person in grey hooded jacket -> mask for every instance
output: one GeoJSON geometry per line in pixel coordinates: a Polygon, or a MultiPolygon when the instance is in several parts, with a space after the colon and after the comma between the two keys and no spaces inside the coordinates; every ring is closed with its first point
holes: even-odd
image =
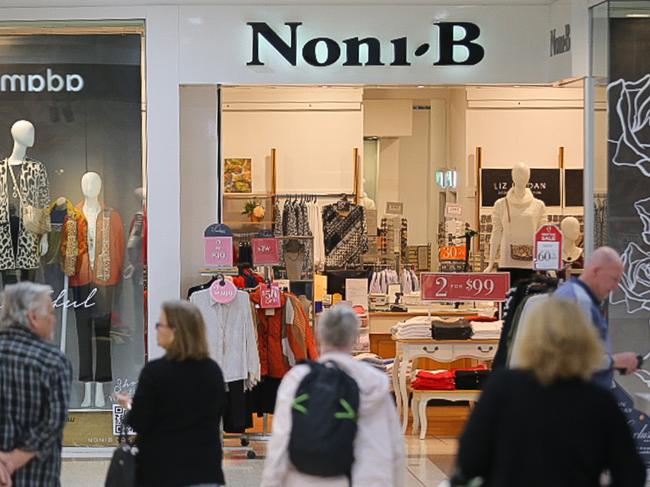
{"type": "MultiPolygon", "coordinates": [[[[355,487],[403,487],[405,471],[404,439],[400,431],[397,413],[394,402],[390,394],[388,377],[367,364],[353,358],[350,353],[359,333],[359,320],[355,312],[348,306],[338,306],[321,315],[318,325],[318,335],[322,353],[319,362],[333,361],[357,382],[360,393],[360,404],[358,414],[358,429],[354,446],[354,460],[351,482],[355,487]]],[[[347,477],[324,478],[307,475],[297,471],[289,461],[288,446],[292,424],[291,406],[300,383],[310,370],[307,365],[297,365],[286,374],[279,388],[273,420],[273,433],[268,447],[261,487],[348,487],[350,483],[347,477]]]]}

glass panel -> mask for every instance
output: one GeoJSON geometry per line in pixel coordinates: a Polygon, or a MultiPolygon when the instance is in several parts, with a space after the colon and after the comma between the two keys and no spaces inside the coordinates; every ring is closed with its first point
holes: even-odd
{"type": "Polygon", "coordinates": [[[143,110],[141,65],[142,39],[140,34],[107,35],[0,35],[0,145],[0,274],[2,285],[27,279],[52,285],[60,325],[54,340],[72,361],[74,380],[71,408],[110,408],[110,394],[117,389],[132,391],[144,361],[144,304],[146,273],[146,226],[142,131],[143,110]],[[34,232],[29,223],[34,220],[25,211],[29,206],[36,208],[50,228],[42,235],[34,232]]]}

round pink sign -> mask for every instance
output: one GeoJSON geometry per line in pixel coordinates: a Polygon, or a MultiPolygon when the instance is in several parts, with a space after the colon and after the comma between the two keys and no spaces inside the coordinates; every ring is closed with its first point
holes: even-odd
{"type": "Polygon", "coordinates": [[[230,281],[226,280],[222,282],[220,279],[214,281],[210,287],[210,294],[214,301],[221,304],[227,304],[231,302],[236,298],[237,292],[237,287],[230,281]]]}

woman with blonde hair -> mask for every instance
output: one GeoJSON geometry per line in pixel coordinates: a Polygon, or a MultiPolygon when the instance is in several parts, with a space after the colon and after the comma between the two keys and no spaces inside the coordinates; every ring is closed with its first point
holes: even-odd
{"type": "Polygon", "coordinates": [[[603,353],[603,344],[579,306],[572,302],[551,297],[533,305],[520,331],[519,344],[512,357],[519,369],[496,371],[488,382],[470,418],[460,441],[457,462],[457,476],[451,485],[481,478],[481,487],[600,487],[602,476],[608,472],[612,487],[641,487],[645,485],[645,468],[637,452],[630,429],[611,392],[590,382],[593,372],[599,368],[603,353]]]}
{"type": "Polygon", "coordinates": [[[137,444],[139,451],[137,458],[138,485],[144,487],[214,487],[225,484],[222,468],[222,450],[220,436],[220,424],[225,402],[225,385],[220,367],[209,356],[205,325],[200,312],[194,305],[186,301],[171,301],[163,304],[159,321],[156,325],[158,343],[166,352],[164,357],[148,362],[142,370],[133,400],[126,394],[116,394],[117,401],[129,410],[127,422],[137,433],[137,444]]]}

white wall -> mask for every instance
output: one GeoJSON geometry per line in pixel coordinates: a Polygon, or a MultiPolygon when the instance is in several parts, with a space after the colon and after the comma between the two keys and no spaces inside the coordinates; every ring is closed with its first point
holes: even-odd
{"type": "Polygon", "coordinates": [[[204,267],[202,234],[208,225],[217,222],[218,184],[220,177],[217,173],[217,89],[213,86],[185,86],[180,88],[180,129],[181,139],[180,154],[181,216],[181,233],[184,237],[181,241],[181,271],[180,294],[185,296],[189,287],[206,279],[200,277],[199,270],[204,267]]]}
{"type": "Polygon", "coordinates": [[[363,151],[363,114],[361,106],[362,88],[271,88],[223,88],[222,158],[252,158],[253,192],[270,191],[271,171],[270,155],[272,147],[277,149],[277,193],[330,192],[352,192],[354,188],[353,148],[358,148],[361,155],[363,151]]]}

